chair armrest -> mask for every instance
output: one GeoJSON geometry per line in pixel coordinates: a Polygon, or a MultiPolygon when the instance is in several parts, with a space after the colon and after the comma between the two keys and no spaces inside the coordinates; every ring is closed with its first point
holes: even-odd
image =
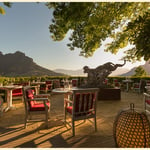
{"type": "Polygon", "coordinates": [[[71,106],[73,103],[73,101],[66,99],[64,99],[64,108],[68,107],[66,106],[71,106]]]}
{"type": "Polygon", "coordinates": [[[150,97],[150,94],[147,93],[143,93],[144,96],[150,97]]]}
{"type": "Polygon", "coordinates": [[[64,102],[69,103],[71,103],[72,105],[73,101],[67,100],[68,99],[64,100],[64,102]]]}
{"type": "Polygon", "coordinates": [[[73,102],[67,99],[65,99],[64,102],[64,107],[65,107],[69,106],[73,104],[73,102]]]}
{"type": "Polygon", "coordinates": [[[49,97],[51,95],[49,94],[38,94],[33,96],[36,98],[45,97],[49,97]]]}
{"type": "Polygon", "coordinates": [[[28,101],[48,101],[50,99],[46,98],[36,98],[32,99],[25,99],[28,101]]]}

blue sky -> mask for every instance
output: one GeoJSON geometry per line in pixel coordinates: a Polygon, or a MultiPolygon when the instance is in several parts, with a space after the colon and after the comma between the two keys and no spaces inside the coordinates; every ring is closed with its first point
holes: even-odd
{"type": "MultiPolygon", "coordinates": [[[[66,45],[68,42],[68,34],[63,41],[56,42],[51,39],[49,30],[48,28],[51,22],[52,16],[52,11],[47,8],[44,3],[26,2],[14,2],[11,8],[4,7],[6,12],[6,15],[0,15],[0,50],[3,54],[12,53],[19,51],[23,52],[27,56],[33,58],[34,62],[41,66],[51,70],[58,69],[70,69],[74,70],[84,68],[82,67],[86,65],[92,68],[94,68],[109,61],[116,63],[124,63],[120,60],[123,53],[120,51],[117,55],[113,55],[107,52],[107,53],[103,51],[104,47],[99,48],[94,54],[91,58],[85,58],[79,55],[79,50],[71,51],[69,49],[66,45]]],[[[134,63],[135,64],[127,63],[123,68],[131,68],[140,64],[144,62],[134,63]]],[[[0,7],[4,5],[1,2],[0,7]]]]}

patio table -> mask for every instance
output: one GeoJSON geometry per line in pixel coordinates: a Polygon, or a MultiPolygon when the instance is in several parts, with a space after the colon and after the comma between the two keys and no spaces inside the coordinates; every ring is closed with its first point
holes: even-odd
{"type": "Polygon", "coordinates": [[[57,89],[53,89],[52,92],[54,94],[63,94],[64,96],[64,100],[66,97],[67,99],[69,95],[72,91],[72,88],[55,88],[57,89]]]}
{"type": "Polygon", "coordinates": [[[126,80],[121,81],[125,83],[126,83],[126,90],[128,93],[129,89],[129,84],[134,82],[130,79],[126,79],[126,80]]]}
{"type": "MultiPolygon", "coordinates": [[[[52,90],[52,94],[62,94],[63,96],[64,101],[66,99],[68,99],[69,93],[71,93],[72,92],[70,88],[56,88],[52,90]]],[[[60,116],[58,117],[63,116],[64,116],[64,114],[60,114],[62,115],[57,115],[57,117],[60,116]]],[[[65,121],[63,120],[62,120],[63,122],[65,121]]],[[[63,110],[65,111],[65,109],[63,110]]],[[[64,113],[65,113],[66,112],[64,112],[64,113]]]]}
{"type": "Polygon", "coordinates": [[[9,110],[9,109],[13,109],[14,107],[12,105],[12,90],[15,89],[22,88],[22,86],[14,85],[9,85],[5,86],[0,86],[0,89],[8,91],[7,92],[7,97],[6,95],[7,99],[7,107],[5,108],[4,109],[5,112],[9,110]]]}

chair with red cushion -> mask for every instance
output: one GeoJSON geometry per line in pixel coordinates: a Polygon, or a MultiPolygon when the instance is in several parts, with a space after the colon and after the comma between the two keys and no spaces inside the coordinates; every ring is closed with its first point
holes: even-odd
{"type": "Polygon", "coordinates": [[[48,126],[48,122],[50,110],[50,103],[49,96],[51,95],[47,94],[44,94],[34,95],[34,90],[29,86],[25,86],[27,87],[23,87],[23,94],[25,106],[25,129],[26,127],[27,122],[34,121],[41,121],[45,120],[47,128],[48,126]],[[45,115],[45,118],[43,119],[43,116],[39,116],[42,117],[42,119],[40,119],[40,120],[36,118],[37,119],[32,119],[31,116],[36,115],[40,115],[43,114],[45,115]]]}
{"type": "Polygon", "coordinates": [[[78,87],[78,79],[72,79],[72,87],[78,87]]]}
{"type": "Polygon", "coordinates": [[[146,93],[143,93],[144,97],[144,109],[145,113],[149,114],[150,116],[150,94],[146,93]]]}
{"type": "Polygon", "coordinates": [[[54,79],[53,82],[54,90],[56,88],[60,88],[61,87],[60,82],[60,80],[58,79],[54,79]]]}
{"type": "Polygon", "coordinates": [[[45,82],[47,86],[47,92],[51,92],[53,88],[53,80],[46,80],[46,82],[45,82]]]}
{"type": "Polygon", "coordinates": [[[12,98],[14,99],[18,99],[19,98],[23,99],[23,97],[22,88],[16,88],[18,89],[13,89],[12,92],[12,98]]]}
{"type": "Polygon", "coordinates": [[[141,87],[140,89],[140,83],[136,82],[137,83],[133,83],[133,90],[136,92],[140,93],[141,91],[140,92],[141,87]]]}
{"type": "Polygon", "coordinates": [[[88,119],[90,122],[94,123],[95,128],[95,132],[97,130],[96,119],[96,107],[97,95],[98,89],[96,88],[87,88],[85,89],[74,89],[72,95],[69,97],[73,99],[71,100],[65,97],[65,104],[64,102],[65,112],[65,124],[68,124],[72,129],[73,137],[75,134],[75,121],[82,120],[86,121],[84,120],[88,119]],[[71,125],[70,122],[66,120],[68,116],[70,116],[72,120],[72,121],[71,125]],[[94,120],[91,120],[92,119],[94,120]]]}
{"type": "Polygon", "coordinates": [[[141,78],[140,82],[137,82],[133,83],[133,89],[134,91],[140,93],[138,94],[145,92],[146,81],[142,79],[141,78]]]}
{"type": "Polygon", "coordinates": [[[40,88],[39,89],[40,93],[47,93],[48,89],[47,85],[45,84],[40,84],[40,88]]]}
{"type": "Polygon", "coordinates": [[[120,88],[121,87],[121,83],[117,80],[119,79],[113,79],[113,83],[114,87],[119,87],[120,88]]]}

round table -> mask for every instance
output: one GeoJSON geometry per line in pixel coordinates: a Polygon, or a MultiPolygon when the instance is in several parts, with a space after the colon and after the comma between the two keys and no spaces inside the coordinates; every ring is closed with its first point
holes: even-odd
{"type": "Polygon", "coordinates": [[[132,83],[133,81],[129,79],[125,79],[127,80],[123,80],[122,82],[126,83],[126,90],[128,93],[129,89],[129,83],[132,83]]]}
{"type": "MultiPolygon", "coordinates": [[[[72,93],[72,89],[66,88],[56,88],[52,90],[52,94],[61,94],[65,97],[63,98],[64,100],[65,102],[65,99],[69,99],[70,94],[72,93]]],[[[60,116],[64,115],[63,116],[65,115],[63,114],[59,115],[57,115],[57,117],[60,116]]],[[[64,108],[64,112],[65,114],[65,110],[64,108]]],[[[64,121],[64,120],[63,119],[63,121],[64,121]]]]}

